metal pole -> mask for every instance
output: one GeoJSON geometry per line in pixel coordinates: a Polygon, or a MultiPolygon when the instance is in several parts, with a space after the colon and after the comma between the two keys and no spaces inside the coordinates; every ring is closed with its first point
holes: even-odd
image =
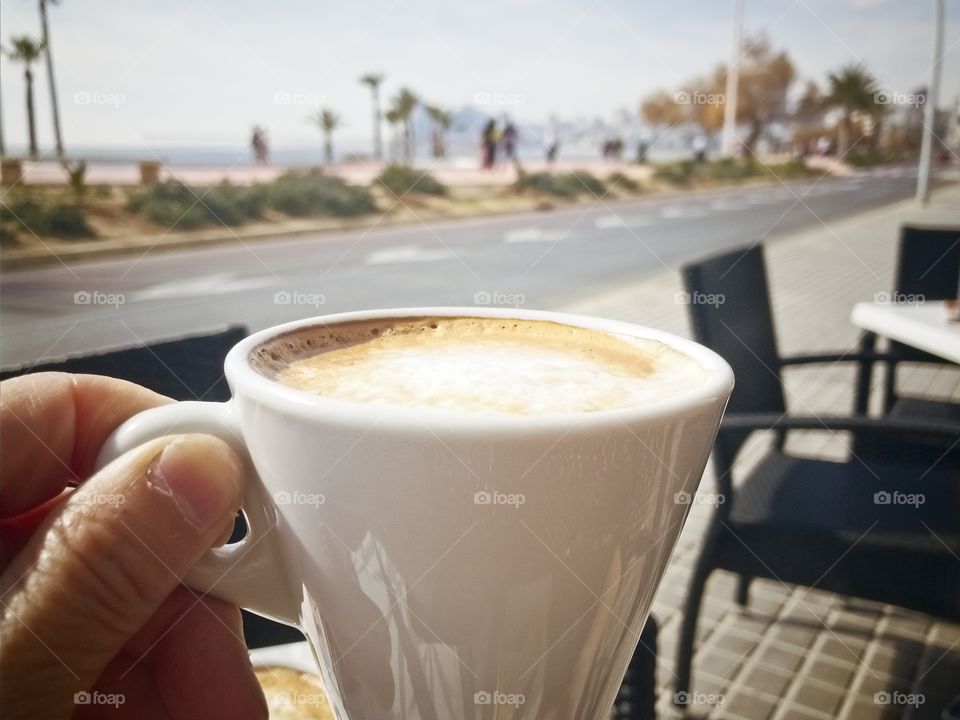
{"type": "Polygon", "coordinates": [[[944,34],[944,0],[936,0],[936,16],[934,46],[934,59],[932,67],[931,78],[925,100],[922,142],[920,155],[916,199],[921,205],[926,205],[929,200],[929,182],[931,171],[931,160],[936,110],[941,74],[944,34]]]}
{"type": "Polygon", "coordinates": [[[726,80],[724,114],[721,149],[721,154],[728,157],[736,154],[736,146],[737,142],[736,129],[737,98],[739,79],[744,0],[734,0],[734,15],[733,40],[730,64],[728,68],[726,80]]]}
{"type": "Polygon", "coordinates": [[[2,83],[0,83],[0,159],[5,155],[5,147],[3,131],[3,124],[2,101],[2,83]]]}
{"type": "Polygon", "coordinates": [[[42,40],[44,48],[47,69],[49,89],[51,100],[52,115],[54,127],[56,153],[59,158],[64,157],[64,151],[60,121],[59,108],[54,75],[52,55],[50,45],[46,5],[48,0],[39,0],[39,5],[42,29],[42,40]]]}

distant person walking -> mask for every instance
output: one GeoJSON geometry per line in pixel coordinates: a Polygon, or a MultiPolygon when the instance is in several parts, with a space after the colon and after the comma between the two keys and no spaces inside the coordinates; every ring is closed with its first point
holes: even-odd
{"type": "Polygon", "coordinates": [[[551,131],[548,135],[545,143],[546,155],[546,161],[549,165],[553,165],[556,161],[558,154],[560,145],[559,138],[556,131],[551,131]]]}
{"type": "Polygon", "coordinates": [[[602,149],[602,155],[604,160],[615,160],[619,161],[622,155],[624,144],[623,140],[618,137],[614,137],[604,142],[602,149]]]}
{"type": "Polygon", "coordinates": [[[481,137],[482,167],[485,169],[493,169],[496,159],[497,137],[497,129],[495,120],[491,118],[485,125],[482,132],[481,137]]]}
{"type": "Polygon", "coordinates": [[[640,140],[637,145],[636,152],[636,162],[640,164],[644,164],[648,161],[649,143],[647,140],[640,140]]]}
{"type": "Polygon", "coordinates": [[[254,126],[251,139],[251,144],[256,164],[261,165],[268,165],[268,147],[265,132],[260,126],[254,126]]]}
{"type": "Polygon", "coordinates": [[[698,163],[702,163],[706,162],[707,144],[706,138],[702,135],[697,135],[693,141],[693,145],[694,161],[698,163]]]}
{"type": "Polygon", "coordinates": [[[507,120],[505,127],[504,127],[501,139],[505,158],[510,161],[516,163],[517,159],[517,154],[518,132],[515,126],[511,121],[507,120]]]}

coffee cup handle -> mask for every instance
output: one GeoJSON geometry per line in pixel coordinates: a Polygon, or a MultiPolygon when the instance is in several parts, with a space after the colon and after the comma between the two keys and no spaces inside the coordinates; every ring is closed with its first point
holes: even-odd
{"type": "Polygon", "coordinates": [[[169,435],[188,433],[201,433],[215,436],[228,443],[243,461],[246,473],[242,511],[247,521],[248,532],[240,541],[211,550],[195,564],[183,580],[184,585],[287,624],[298,626],[298,605],[293,596],[291,583],[285,576],[276,528],[278,516],[274,505],[255,469],[241,434],[233,402],[224,403],[204,402],[178,402],[144,411],[126,421],[111,434],[99,453],[96,466],[98,470],[126,452],[150,440],[169,435]]]}

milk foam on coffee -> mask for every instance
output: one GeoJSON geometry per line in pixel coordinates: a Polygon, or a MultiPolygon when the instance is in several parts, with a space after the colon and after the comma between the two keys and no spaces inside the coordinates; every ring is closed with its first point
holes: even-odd
{"type": "Polygon", "coordinates": [[[591,412],[663,402],[691,392],[704,384],[708,372],[692,358],[661,343],[544,321],[493,318],[437,317],[425,318],[381,319],[310,328],[275,338],[253,351],[250,362],[261,372],[287,386],[318,395],[368,404],[443,408],[461,413],[532,415],[591,412]]]}

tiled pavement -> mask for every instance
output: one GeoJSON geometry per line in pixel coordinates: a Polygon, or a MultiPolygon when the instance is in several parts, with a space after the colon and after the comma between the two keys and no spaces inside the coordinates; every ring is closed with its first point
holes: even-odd
{"type": "MultiPolygon", "coordinates": [[[[735,576],[718,570],[710,578],[700,619],[688,718],[782,720],[938,718],[948,701],[960,692],[960,626],[894,607],[773,581],[753,580],[747,610],[733,603],[735,576]]],[[[848,322],[851,307],[891,288],[898,226],[905,221],[960,224],[960,185],[939,190],[929,208],[921,210],[907,201],[767,244],[767,261],[781,353],[854,349],[859,332],[848,322]]],[[[707,505],[694,506],[652,609],[659,623],[657,718],[681,718],[673,704],[673,662],[688,578],[698,553],[710,511],[707,505]]],[[[689,335],[684,306],[676,300],[681,288],[677,268],[665,268],[660,273],[614,293],[566,309],[572,311],[627,320],[689,335]]],[[[850,369],[820,367],[789,370],[787,381],[790,408],[803,413],[841,414],[851,409],[853,375],[850,369]]],[[[902,387],[914,394],[949,395],[960,401],[960,370],[933,371],[918,367],[902,374],[902,387]]],[[[811,432],[791,434],[787,448],[795,452],[844,456],[844,438],[811,432]]],[[[767,439],[755,436],[741,455],[740,471],[758,458],[767,439]]],[[[709,470],[700,491],[710,493],[712,480],[709,470]]]]}

